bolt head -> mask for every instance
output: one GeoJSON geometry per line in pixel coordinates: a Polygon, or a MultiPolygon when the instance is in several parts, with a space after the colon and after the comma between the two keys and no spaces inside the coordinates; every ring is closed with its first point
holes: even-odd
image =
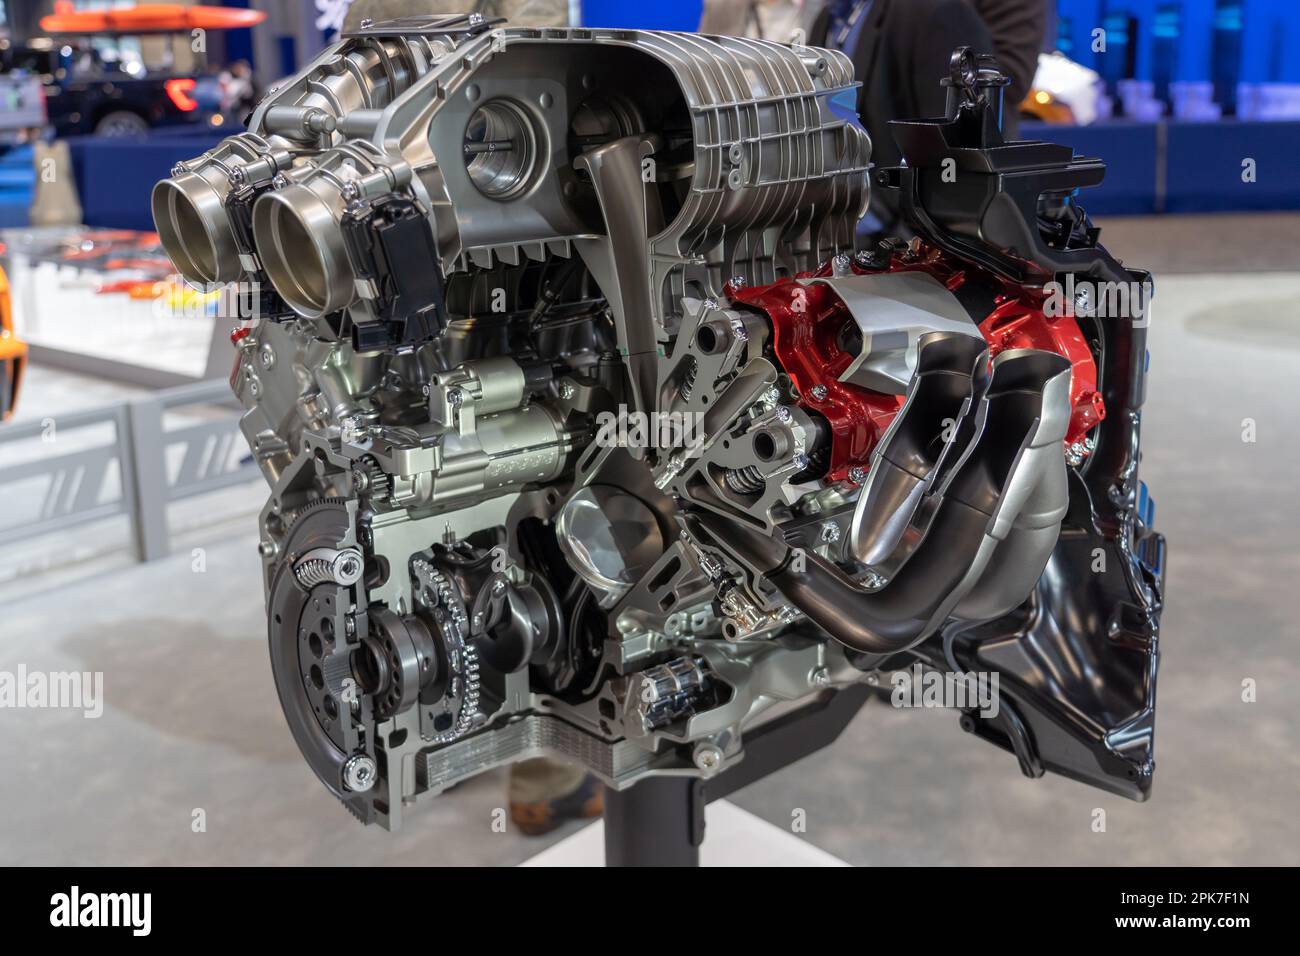
{"type": "Polygon", "coordinates": [[[854,466],[849,469],[848,476],[849,480],[855,484],[861,485],[865,482],[867,475],[866,469],[860,466],[854,466]]]}
{"type": "Polygon", "coordinates": [[[372,789],[377,779],[377,768],[374,759],[365,754],[355,754],[345,763],[343,771],[343,783],[348,790],[355,792],[365,792],[372,789]]]}
{"type": "Polygon", "coordinates": [[[825,400],[828,395],[828,389],[823,385],[819,384],[813,386],[810,391],[810,397],[815,401],[820,402],[825,400]]]}
{"type": "Polygon", "coordinates": [[[576,389],[572,382],[564,381],[560,387],[560,396],[564,401],[572,400],[576,394],[576,389]]]}
{"type": "Polygon", "coordinates": [[[351,551],[345,551],[335,559],[332,569],[333,575],[336,582],[343,585],[349,585],[354,583],[360,578],[362,571],[362,563],[358,554],[351,551]]]}
{"type": "Polygon", "coordinates": [[[888,579],[883,575],[873,570],[868,570],[865,575],[863,581],[864,586],[872,590],[877,590],[884,587],[888,583],[888,579]]]}
{"type": "Polygon", "coordinates": [[[821,540],[826,543],[835,543],[840,540],[842,533],[838,525],[831,521],[824,523],[821,529],[820,536],[821,540]]]}
{"type": "Polygon", "coordinates": [[[697,768],[707,773],[712,773],[720,768],[724,760],[724,756],[720,748],[713,744],[707,743],[701,743],[696,746],[693,753],[693,762],[697,768]]]}
{"type": "Polygon", "coordinates": [[[812,686],[821,687],[828,687],[831,683],[831,675],[828,669],[823,667],[817,667],[810,675],[810,682],[812,686]]]}

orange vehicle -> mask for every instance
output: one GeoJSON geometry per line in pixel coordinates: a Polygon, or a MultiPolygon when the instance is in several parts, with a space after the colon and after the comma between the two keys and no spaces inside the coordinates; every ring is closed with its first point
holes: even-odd
{"type": "Polygon", "coordinates": [[[8,280],[4,270],[0,267],[0,421],[7,420],[12,414],[16,404],[28,351],[26,344],[16,337],[13,330],[10,290],[8,280]]]}

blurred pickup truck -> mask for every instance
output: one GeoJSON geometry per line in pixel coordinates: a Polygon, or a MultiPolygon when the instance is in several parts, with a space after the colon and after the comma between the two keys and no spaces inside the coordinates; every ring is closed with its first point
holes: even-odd
{"type": "Polygon", "coordinates": [[[36,38],[28,44],[11,44],[0,48],[0,75],[16,78],[38,77],[43,87],[48,121],[57,136],[93,134],[113,136],[136,135],[161,126],[211,123],[214,116],[220,116],[224,93],[218,77],[141,71],[132,73],[104,61],[93,47],[82,47],[36,38]]]}

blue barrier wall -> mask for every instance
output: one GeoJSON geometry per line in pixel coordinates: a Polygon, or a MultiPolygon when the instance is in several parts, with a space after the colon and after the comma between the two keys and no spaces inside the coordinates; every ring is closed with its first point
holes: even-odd
{"type": "Polygon", "coordinates": [[[1295,145],[1300,142],[1300,122],[1241,122],[1230,120],[1207,123],[1171,121],[1155,124],[1118,121],[1085,127],[1066,127],[1027,122],[1021,124],[1021,138],[1040,139],[1071,146],[1078,155],[1101,157],[1107,163],[1107,174],[1101,186],[1081,192],[1080,203],[1091,213],[1105,214],[1190,213],[1194,212],[1300,210],[1300,164],[1295,161],[1295,145]],[[1253,177],[1243,177],[1245,160],[1253,160],[1253,177]],[[1165,148],[1158,146],[1163,135],[1165,148]]]}
{"type": "Polygon", "coordinates": [[[159,180],[168,176],[175,163],[195,157],[213,146],[233,130],[207,132],[201,136],[154,135],[136,138],[73,137],[68,139],[84,221],[90,226],[153,230],[149,201],[152,188],[159,180]]]}
{"type": "Polygon", "coordinates": [[[584,26],[633,28],[682,31],[695,31],[698,27],[702,10],[702,0],[662,0],[634,3],[627,0],[582,0],[582,22],[584,26]]]}

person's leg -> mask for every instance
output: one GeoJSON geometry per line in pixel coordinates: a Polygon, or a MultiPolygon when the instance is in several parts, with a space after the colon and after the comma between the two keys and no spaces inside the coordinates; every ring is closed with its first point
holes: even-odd
{"type": "Polygon", "coordinates": [[[549,758],[536,758],[513,764],[510,770],[508,796],[512,821],[527,835],[540,835],[550,831],[567,820],[598,816],[603,811],[603,791],[598,781],[577,765],[549,758]]]}

